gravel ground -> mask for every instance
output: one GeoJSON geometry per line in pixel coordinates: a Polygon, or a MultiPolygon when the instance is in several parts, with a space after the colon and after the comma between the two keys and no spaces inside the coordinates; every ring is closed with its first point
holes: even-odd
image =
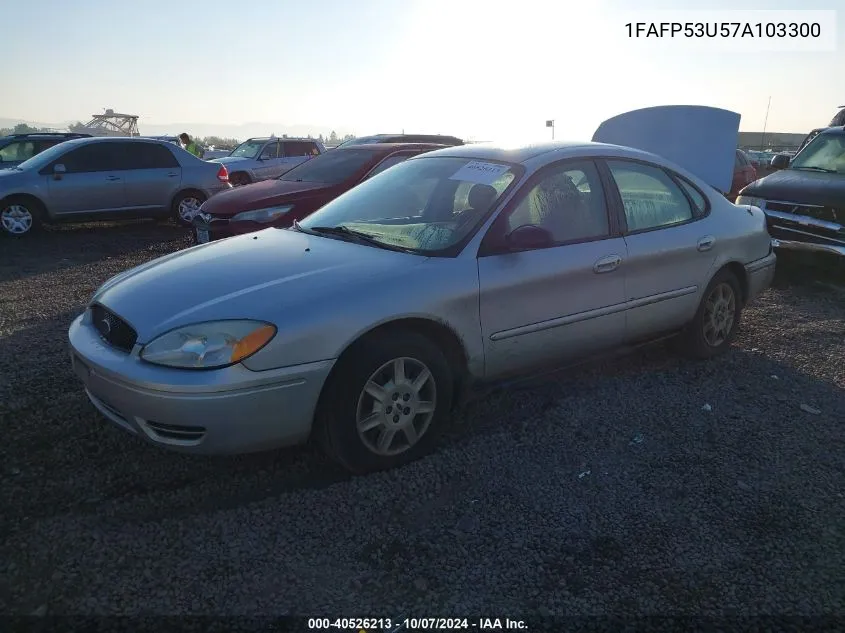
{"type": "Polygon", "coordinates": [[[87,401],[68,364],[65,329],[97,286],[115,273],[189,244],[185,232],[162,223],[66,226],[26,240],[0,242],[0,422],[3,433],[0,535],[0,612],[8,614],[60,614],[369,615],[373,617],[479,615],[494,617],[546,615],[845,614],[845,362],[845,289],[802,280],[803,271],[790,269],[745,313],[742,332],[729,355],[698,364],[674,357],[662,346],[497,391],[467,406],[434,455],[395,471],[352,479],[307,447],[236,458],[198,458],[169,453],[141,443],[104,421],[87,401]]]}

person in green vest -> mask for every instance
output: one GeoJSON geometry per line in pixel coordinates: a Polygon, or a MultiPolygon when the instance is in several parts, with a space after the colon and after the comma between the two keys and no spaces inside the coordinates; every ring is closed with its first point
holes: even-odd
{"type": "Polygon", "coordinates": [[[203,151],[197,143],[191,139],[187,133],[182,133],[179,137],[185,150],[198,157],[198,158],[202,158],[203,154],[203,151]]]}

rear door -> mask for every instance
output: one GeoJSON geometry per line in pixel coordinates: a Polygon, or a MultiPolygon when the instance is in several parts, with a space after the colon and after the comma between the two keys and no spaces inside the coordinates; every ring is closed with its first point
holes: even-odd
{"type": "Polygon", "coordinates": [[[716,237],[708,231],[706,198],[693,185],[659,166],[648,162],[620,159],[606,159],[605,163],[611,175],[611,197],[622,211],[620,219],[627,248],[625,300],[628,304],[627,326],[629,339],[635,341],[679,327],[691,320],[698,306],[699,297],[715,259],[716,237]]]}
{"type": "Polygon", "coordinates": [[[180,187],[182,174],[180,164],[174,155],[165,145],[151,142],[123,142],[117,144],[120,148],[125,170],[124,174],[125,180],[126,202],[128,209],[140,211],[166,211],[180,187]]]}
{"type": "Polygon", "coordinates": [[[48,165],[40,172],[46,180],[49,193],[49,209],[52,214],[58,216],[85,213],[99,213],[122,210],[126,203],[124,172],[120,167],[120,155],[114,151],[112,142],[92,142],[72,149],[48,165]],[[59,175],[53,173],[53,167],[58,164],[65,165],[66,173],[59,175]]]}
{"type": "Polygon", "coordinates": [[[283,157],[278,175],[282,174],[312,157],[320,154],[319,148],[317,147],[316,143],[308,141],[298,141],[282,140],[281,145],[283,157]]]}

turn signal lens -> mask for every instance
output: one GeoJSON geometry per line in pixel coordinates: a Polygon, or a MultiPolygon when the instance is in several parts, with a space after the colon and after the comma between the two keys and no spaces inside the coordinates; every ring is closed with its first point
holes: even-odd
{"type": "Polygon", "coordinates": [[[251,355],[259,350],[263,347],[272,339],[276,332],[276,328],[270,325],[266,325],[253,331],[235,343],[231,356],[231,362],[235,363],[251,355]]]}

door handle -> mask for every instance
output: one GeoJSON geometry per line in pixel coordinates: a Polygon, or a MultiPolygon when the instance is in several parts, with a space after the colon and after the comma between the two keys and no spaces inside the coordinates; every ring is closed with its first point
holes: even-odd
{"type": "Polygon", "coordinates": [[[697,244],[697,250],[702,252],[710,250],[713,246],[715,242],[715,238],[712,236],[707,236],[700,239],[697,244]]]}
{"type": "Polygon", "coordinates": [[[593,269],[596,274],[611,272],[617,269],[622,262],[622,258],[617,255],[610,255],[600,259],[595,263],[593,269]]]}
{"type": "Polygon", "coordinates": [[[121,180],[121,177],[113,176],[108,176],[106,179],[109,181],[117,181],[121,180]]]}
{"type": "Polygon", "coordinates": [[[167,177],[174,178],[172,177],[177,177],[180,175],[177,173],[169,173],[168,172],[167,177]]]}

